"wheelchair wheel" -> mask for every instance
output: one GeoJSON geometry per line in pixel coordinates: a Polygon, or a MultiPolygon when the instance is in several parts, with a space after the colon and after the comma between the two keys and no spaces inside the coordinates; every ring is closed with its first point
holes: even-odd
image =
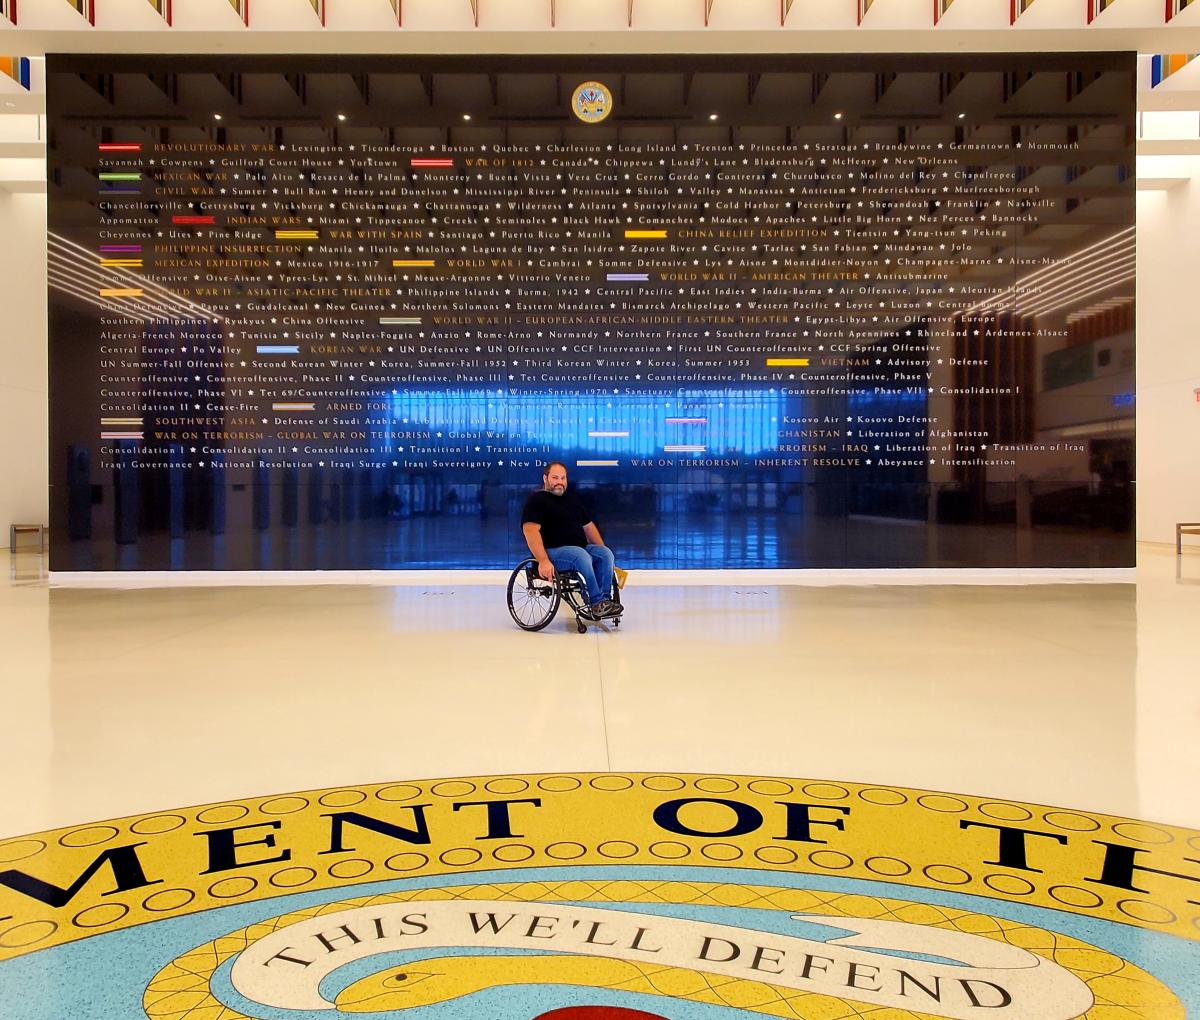
{"type": "Polygon", "coordinates": [[[537,574],[537,561],[529,557],[514,569],[507,586],[507,600],[510,614],[519,627],[527,631],[538,631],[547,626],[557,613],[561,600],[557,584],[543,579],[537,574]]]}
{"type": "MultiPolygon", "coordinates": [[[[621,599],[620,588],[614,576],[611,595],[611,600],[618,605],[622,604],[621,599]]],[[[614,628],[619,628],[621,620],[621,616],[616,616],[611,619],[614,628]]]]}

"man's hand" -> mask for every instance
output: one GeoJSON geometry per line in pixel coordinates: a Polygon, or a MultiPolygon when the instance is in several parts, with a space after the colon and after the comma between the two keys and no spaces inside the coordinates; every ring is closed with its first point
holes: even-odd
{"type": "Polygon", "coordinates": [[[540,577],[547,581],[552,581],[555,576],[555,568],[550,560],[547,558],[538,561],[538,571],[540,577]]]}

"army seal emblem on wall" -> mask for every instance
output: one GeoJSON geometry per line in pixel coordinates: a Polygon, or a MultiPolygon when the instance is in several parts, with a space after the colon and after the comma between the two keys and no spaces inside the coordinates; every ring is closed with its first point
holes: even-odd
{"type": "Polygon", "coordinates": [[[578,118],[586,123],[595,124],[605,120],[613,110],[613,94],[604,84],[597,81],[586,81],[577,87],[572,95],[571,104],[572,111],[578,118]]]}

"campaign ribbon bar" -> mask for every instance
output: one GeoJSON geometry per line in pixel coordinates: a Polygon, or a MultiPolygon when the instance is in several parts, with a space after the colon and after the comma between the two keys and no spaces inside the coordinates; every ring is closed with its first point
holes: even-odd
{"type": "Polygon", "coordinates": [[[143,267],[143,260],[139,258],[101,258],[100,263],[101,267],[127,267],[138,268],[143,267]]]}
{"type": "Polygon", "coordinates": [[[665,423],[673,425],[698,424],[708,424],[708,419],[704,417],[669,417],[665,419],[665,423]]]}
{"type": "Polygon", "coordinates": [[[630,436],[630,431],[588,431],[588,437],[595,438],[625,438],[630,436]]]}
{"type": "Polygon", "coordinates": [[[626,229],[624,232],[625,239],[641,240],[664,239],[668,238],[668,232],[664,229],[626,229]]]}
{"type": "Polygon", "coordinates": [[[275,239],[287,239],[291,240],[300,239],[319,239],[319,232],[316,230],[297,230],[277,229],[275,232],[275,239]]]}
{"type": "Polygon", "coordinates": [[[433,268],[436,264],[435,260],[401,260],[392,260],[392,268],[433,268]]]}
{"type": "Polygon", "coordinates": [[[453,158],[411,158],[410,162],[411,168],[453,168],[455,164],[453,158]]]}
{"type": "Polygon", "coordinates": [[[299,354],[299,345],[257,345],[256,350],[257,354],[278,355],[299,354]]]}
{"type": "Polygon", "coordinates": [[[215,225],[215,217],[211,215],[172,215],[172,224],[177,225],[215,225]]]}
{"type": "Polygon", "coordinates": [[[141,172],[102,172],[97,175],[101,181],[137,181],[141,180],[141,172]]]}
{"type": "Polygon", "coordinates": [[[143,439],[143,432],[139,431],[102,431],[99,437],[103,440],[135,439],[139,440],[143,439]]]}
{"type": "Polygon", "coordinates": [[[607,282],[649,282],[649,273],[610,273],[606,275],[607,282]]]}
{"type": "Polygon", "coordinates": [[[272,410],[278,412],[310,412],[315,410],[315,402],[272,402],[272,410]]]}
{"type": "Polygon", "coordinates": [[[142,247],[139,243],[129,245],[99,245],[99,251],[103,253],[142,253],[142,247]]]}
{"type": "Polygon", "coordinates": [[[98,151],[103,153],[118,152],[131,152],[136,153],[141,151],[141,143],[99,143],[98,147],[98,151]]]}
{"type": "Polygon", "coordinates": [[[418,317],[383,317],[378,320],[381,325],[422,325],[422,319],[418,317]]]}
{"type": "Polygon", "coordinates": [[[104,288],[99,290],[99,297],[119,298],[126,297],[131,298],[144,296],[144,290],[140,288],[104,288]]]}
{"type": "Polygon", "coordinates": [[[671,453],[681,453],[685,452],[698,453],[702,453],[707,451],[707,447],[703,445],[693,444],[674,444],[664,446],[664,452],[671,453]]]}
{"type": "Polygon", "coordinates": [[[808,367],[810,364],[810,358],[767,358],[766,363],[767,367],[808,367]]]}
{"type": "Polygon", "coordinates": [[[575,462],[577,467],[614,467],[619,466],[619,460],[578,460],[575,462]]]}
{"type": "Polygon", "coordinates": [[[101,417],[100,421],[101,427],[111,427],[125,425],[133,425],[140,426],[144,423],[141,417],[101,417]]]}

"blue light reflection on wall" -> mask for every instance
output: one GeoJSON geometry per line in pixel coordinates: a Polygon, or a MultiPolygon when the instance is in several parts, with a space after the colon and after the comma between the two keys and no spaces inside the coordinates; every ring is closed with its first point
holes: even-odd
{"type": "Polygon", "coordinates": [[[584,451],[615,457],[645,457],[661,454],[669,445],[702,445],[708,453],[735,452],[750,455],[777,448],[785,405],[797,414],[800,401],[773,390],[698,389],[648,394],[506,394],[503,390],[467,389],[393,391],[383,399],[390,401],[391,427],[383,434],[387,450],[397,441],[394,434],[428,429],[436,442],[436,433],[488,433],[497,440],[549,446],[555,452],[584,451]],[[668,419],[697,418],[704,422],[676,423],[668,419]],[[629,435],[595,436],[597,432],[629,435]]]}

